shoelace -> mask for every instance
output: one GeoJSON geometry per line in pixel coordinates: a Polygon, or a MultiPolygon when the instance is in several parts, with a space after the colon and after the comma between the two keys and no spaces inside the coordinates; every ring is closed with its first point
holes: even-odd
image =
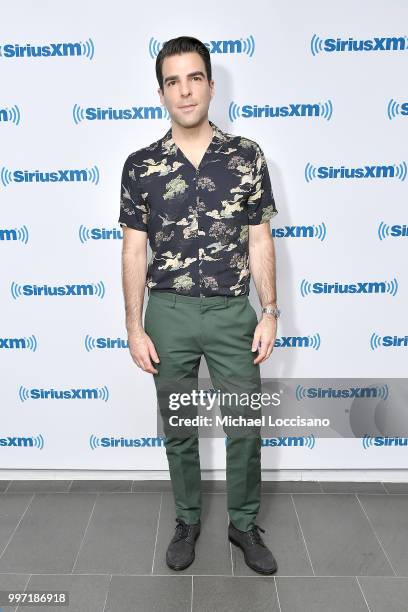
{"type": "Polygon", "coordinates": [[[175,520],[178,523],[176,527],[175,541],[182,539],[187,536],[189,532],[190,526],[187,524],[181,519],[177,517],[175,520]]]}
{"type": "Polygon", "coordinates": [[[254,526],[248,533],[252,544],[259,544],[264,547],[265,547],[265,545],[260,534],[258,530],[263,531],[261,532],[265,533],[265,529],[261,528],[259,525],[255,524],[254,526]]]}

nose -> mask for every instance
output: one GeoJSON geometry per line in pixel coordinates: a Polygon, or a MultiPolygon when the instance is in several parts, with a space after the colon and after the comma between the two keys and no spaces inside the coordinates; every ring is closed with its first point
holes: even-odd
{"type": "Polygon", "coordinates": [[[191,86],[189,80],[185,80],[187,81],[180,80],[180,95],[183,97],[185,97],[191,94],[191,86]]]}

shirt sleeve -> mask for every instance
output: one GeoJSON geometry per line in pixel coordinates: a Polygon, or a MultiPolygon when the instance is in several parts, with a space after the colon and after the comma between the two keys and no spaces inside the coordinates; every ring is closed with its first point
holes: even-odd
{"type": "Polygon", "coordinates": [[[131,156],[128,156],[123,167],[121,180],[120,199],[120,213],[118,221],[120,225],[143,231],[148,231],[148,207],[143,198],[140,185],[131,160],[131,156]]]}
{"type": "Polygon", "coordinates": [[[275,204],[267,163],[262,149],[257,145],[253,171],[252,186],[249,198],[247,202],[248,206],[248,225],[257,225],[268,221],[278,213],[275,204]]]}

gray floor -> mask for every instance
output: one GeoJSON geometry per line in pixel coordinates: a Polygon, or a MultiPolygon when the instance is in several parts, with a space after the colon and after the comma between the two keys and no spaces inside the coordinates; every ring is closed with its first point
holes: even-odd
{"type": "Polygon", "coordinates": [[[262,506],[257,523],[267,531],[262,536],[278,560],[279,570],[274,576],[261,577],[246,566],[241,551],[228,542],[225,483],[203,482],[202,532],[196,546],[196,560],[186,571],[174,572],[165,565],[165,551],[176,526],[173,499],[168,481],[0,481],[0,590],[67,590],[71,596],[69,607],[39,606],[0,607],[1,612],[66,610],[81,612],[233,611],[328,612],[408,612],[408,483],[263,482],[262,506]]]}

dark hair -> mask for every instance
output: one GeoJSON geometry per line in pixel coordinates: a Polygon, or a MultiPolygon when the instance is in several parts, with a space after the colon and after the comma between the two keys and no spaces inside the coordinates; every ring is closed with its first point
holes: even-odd
{"type": "Polygon", "coordinates": [[[209,50],[207,48],[201,41],[196,38],[187,36],[182,36],[168,40],[165,42],[156,59],[156,76],[161,89],[163,92],[163,81],[162,66],[164,58],[174,55],[190,52],[197,52],[202,58],[204,62],[206,70],[208,82],[210,82],[212,75],[211,62],[209,50]]]}

